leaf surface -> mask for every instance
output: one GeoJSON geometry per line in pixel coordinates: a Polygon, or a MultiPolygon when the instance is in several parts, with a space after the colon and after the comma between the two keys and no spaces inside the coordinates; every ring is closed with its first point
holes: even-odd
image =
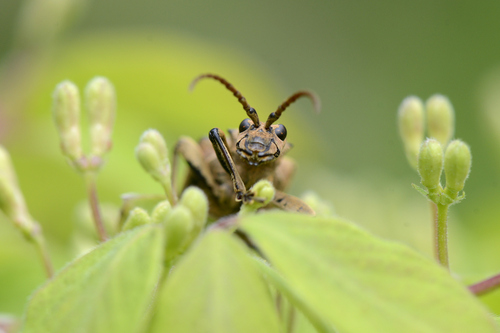
{"type": "Polygon", "coordinates": [[[356,332],[437,332],[496,332],[494,321],[480,303],[459,283],[453,279],[447,271],[405,246],[397,243],[378,239],[350,223],[331,218],[319,218],[282,212],[274,212],[245,217],[241,226],[273,265],[275,270],[258,260],[258,265],[281,292],[304,313],[319,331],[356,332]]]}
{"type": "Polygon", "coordinates": [[[156,225],[146,225],[121,234],[97,247],[92,251],[70,263],[51,280],[43,286],[32,296],[25,313],[23,332],[49,333],[88,332],[96,333],[103,332],[137,332],[144,319],[161,271],[162,245],[162,229],[156,225]]]}
{"type": "Polygon", "coordinates": [[[280,332],[278,317],[274,305],[273,300],[264,280],[249,256],[248,250],[231,235],[221,231],[210,231],[185,256],[173,269],[162,287],[158,301],[156,313],[153,320],[150,332],[201,333],[226,333],[280,332]]]}

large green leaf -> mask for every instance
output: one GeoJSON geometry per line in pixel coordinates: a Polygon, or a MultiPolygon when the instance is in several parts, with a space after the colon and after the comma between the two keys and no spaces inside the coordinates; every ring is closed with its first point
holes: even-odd
{"type": "Polygon", "coordinates": [[[444,269],[405,246],[376,238],[352,224],[330,218],[316,218],[302,215],[277,212],[257,215],[244,218],[242,226],[273,265],[277,272],[263,264],[259,265],[280,290],[303,312],[320,331],[357,332],[496,332],[494,321],[478,301],[444,269]]]}
{"type": "Polygon", "coordinates": [[[162,288],[150,332],[200,333],[204,332],[229,333],[280,332],[278,318],[271,295],[263,279],[253,264],[246,249],[229,235],[220,231],[214,231],[208,233],[173,269],[162,288]]]}
{"type": "Polygon", "coordinates": [[[96,333],[101,332],[137,332],[143,321],[161,271],[162,233],[159,226],[148,225],[124,233],[104,243],[89,253],[71,263],[50,281],[36,292],[29,303],[25,316],[23,332],[49,333],[88,332],[96,333]]]}

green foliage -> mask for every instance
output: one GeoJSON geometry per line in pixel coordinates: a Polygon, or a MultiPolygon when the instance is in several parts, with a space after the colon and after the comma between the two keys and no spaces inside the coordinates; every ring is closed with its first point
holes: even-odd
{"type": "Polygon", "coordinates": [[[221,333],[226,332],[280,332],[278,317],[274,309],[274,303],[270,293],[263,279],[249,257],[249,251],[241,244],[224,232],[214,231],[207,234],[172,270],[171,274],[165,282],[160,293],[155,316],[150,332],[174,332],[178,333],[205,332],[221,333]]]}
{"type": "Polygon", "coordinates": [[[26,310],[24,326],[22,332],[50,333],[85,332],[138,332],[146,313],[156,284],[160,275],[162,247],[161,227],[151,224],[121,234],[115,238],[102,244],[89,253],[67,265],[54,279],[50,280],[33,295],[26,310]]]}
{"type": "Polygon", "coordinates": [[[380,240],[351,224],[337,219],[318,218],[282,213],[272,213],[248,217],[241,225],[280,274],[268,269],[264,269],[275,286],[285,294],[315,325],[318,330],[327,332],[335,330],[339,332],[495,332],[495,327],[490,316],[475,298],[444,270],[401,244],[380,240]]]}
{"type": "Polygon", "coordinates": [[[76,332],[78,328],[82,332],[138,332],[148,326],[147,332],[280,332],[289,325],[309,331],[330,332],[496,332],[494,320],[473,296],[442,268],[403,245],[378,239],[350,223],[333,218],[319,218],[282,212],[271,212],[244,216],[238,224],[268,261],[258,258],[230,232],[215,228],[206,232],[164,276],[159,285],[155,302],[152,295],[161,269],[162,234],[160,225],[150,224],[123,233],[70,264],[33,295],[26,312],[24,332],[76,332]],[[284,297],[296,309],[285,317],[276,305],[277,297],[284,297]]]}

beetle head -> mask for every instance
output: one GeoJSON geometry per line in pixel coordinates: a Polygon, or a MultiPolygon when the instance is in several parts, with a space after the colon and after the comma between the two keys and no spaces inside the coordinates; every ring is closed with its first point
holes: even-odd
{"type": "Polygon", "coordinates": [[[278,158],[286,143],[285,141],[287,133],[285,126],[280,124],[274,125],[272,124],[279,119],[283,111],[292,103],[302,97],[307,97],[311,99],[316,110],[319,111],[320,107],[320,101],[315,93],[308,91],[300,91],[295,93],[278,106],[277,110],[271,113],[265,123],[261,122],[255,109],[251,107],[241,93],[237,90],[227,81],[218,75],[210,74],[202,74],[193,80],[191,84],[190,89],[202,78],[211,78],[220,82],[238,98],[249,118],[243,120],[239,127],[239,134],[236,143],[236,152],[251,165],[257,165],[270,162],[278,158]]]}

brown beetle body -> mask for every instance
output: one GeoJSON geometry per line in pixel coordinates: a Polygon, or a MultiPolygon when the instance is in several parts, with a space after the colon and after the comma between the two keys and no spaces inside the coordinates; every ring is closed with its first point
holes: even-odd
{"type": "Polygon", "coordinates": [[[224,79],[214,74],[204,74],[196,78],[192,84],[192,88],[201,78],[212,78],[224,84],[238,99],[247,113],[249,118],[242,121],[238,130],[230,130],[227,138],[220,129],[215,128],[210,131],[208,138],[204,138],[197,142],[188,137],[181,137],[175,148],[173,177],[175,182],[175,172],[178,155],[182,155],[190,166],[184,187],[192,185],[200,187],[206,194],[209,200],[209,214],[215,218],[237,213],[242,202],[251,202],[260,198],[254,198],[254,193],[249,190],[256,182],[262,179],[269,180],[274,186],[276,190],[275,198],[268,206],[280,208],[286,210],[314,214],[313,210],[299,199],[283,192],[289,183],[295,168],[294,163],[291,159],[283,156],[292,146],[286,142],[286,128],[282,125],[273,125],[287,106],[302,96],[310,97],[318,108],[319,101],[313,93],[306,91],[301,91],[294,94],[278,107],[277,111],[270,114],[266,122],[260,122],[256,110],[250,107],[243,96],[229,83],[224,79]]]}

